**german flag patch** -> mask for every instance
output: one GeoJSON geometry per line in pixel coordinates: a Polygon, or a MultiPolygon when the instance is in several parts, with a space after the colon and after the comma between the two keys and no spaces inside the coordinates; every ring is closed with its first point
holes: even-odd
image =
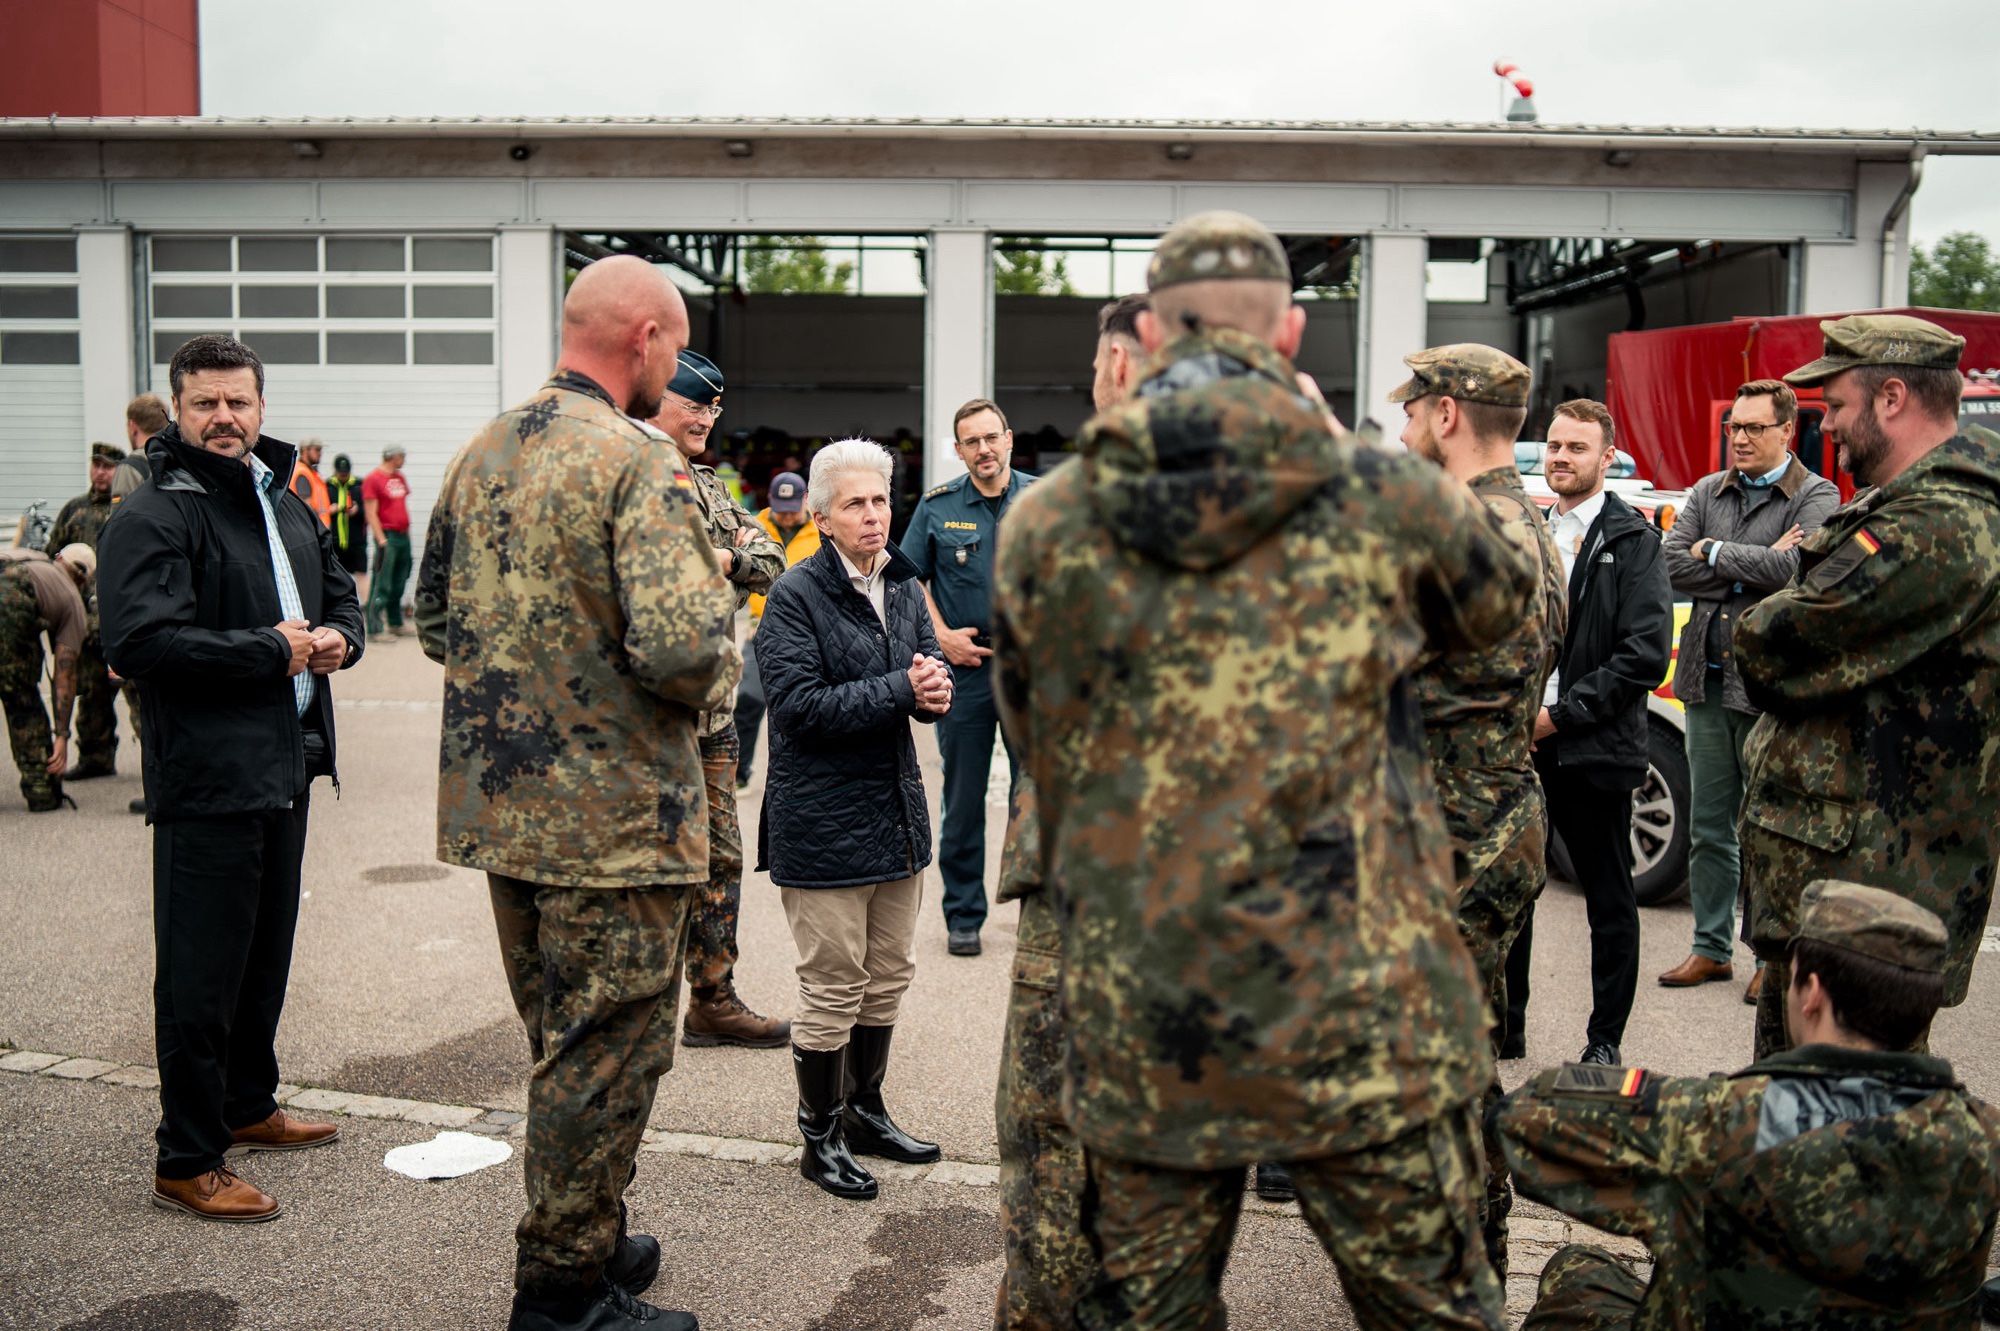
{"type": "Polygon", "coordinates": [[[1809,571],[1805,578],[1805,584],[1816,590],[1825,590],[1838,584],[1868,560],[1881,552],[1884,543],[1866,527],[1862,527],[1809,571]]]}
{"type": "Polygon", "coordinates": [[[1595,1064],[1567,1063],[1557,1070],[1550,1089],[1554,1094],[1602,1099],[1636,1100],[1646,1091],[1653,1079],[1645,1069],[1595,1064]]]}
{"type": "Polygon", "coordinates": [[[1867,555],[1873,555],[1880,552],[1881,544],[1865,526],[1854,536],[1853,541],[1864,549],[1867,555]]]}

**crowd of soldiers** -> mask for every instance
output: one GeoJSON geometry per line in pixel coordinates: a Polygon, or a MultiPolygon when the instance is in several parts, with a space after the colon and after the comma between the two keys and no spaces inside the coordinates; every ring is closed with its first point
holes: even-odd
{"type": "MultiPolygon", "coordinates": [[[[1736,1075],[1682,1080],[1590,1059],[1543,1072],[1507,1095],[1495,1069],[1507,953],[1546,880],[1547,811],[1532,752],[1575,592],[1512,456],[1533,386],[1528,366],[1484,345],[1412,352],[1401,449],[1357,440],[1292,364],[1306,330],[1282,246],[1250,217],[1210,212],[1173,227],[1149,264],[1147,291],[1105,307],[1081,455],[1030,486],[1008,476],[998,409],[972,402],[960,454],[989,502],[990,633],[938,618],[989,685],[1019,776],[1013,788],[999,896],[1022,904],[996,1102],[1006,1257],[995,1328],[1221,1328],[1221,1288],[1249,1166],[1282,1165],[1362,1327],[1503,1327],[1508,1211],[1516,1191],[1651,1248],[1650,1278],[1587,1246],[1555,1255],[1527,1327],[1963,1327],[1978,1297],[2000,1202],[2000,1112],[1969,1096],[1927,1042],[1935,1011],[1964,999],[2000,856],[2000,437],[1956,428],[1960,339],[1915,317],[1859,316],[1824,324],[1824,355],[1787,379],[1824,390],[1827,434],[1861,491],[1799,543],[1798,575],[1737,620],[1733,659],[1760,717],[1748,737],[1740,824],[1749,940],[1764,966],[1750,1066],[1736,1075]]],[[[629,1230],[624,1200],[658,1080],[673,1064],[681,975],[693,986],[684,1042],[784,1046],[794,1035],[735,995],[738,612],[796,565],[788,523],[752,521],[698,458],[721,405],[722,370],[688,349],[687,309],[670,281],[636,258],[593,263],[569,288],[555,376],[461,449],[444,477],[415,593],[418,636],[445,669],[438,854],[488,874],[507,976],[533,1052],[512,1328],[694,1328],[696,1318],[641,1302],[662,1265],[658,1242],[629,1230]]],[[[323,530],[304,599],[277,569],[287,619],[249,634],[278,707],[332,755],[326,675],[359,658],[358,598],[323,530]]],[[[0,564],[4,625],[52,629],[74,679],[86,651],[91,526],[118,459],[104,450],[57,559],[0,564]]],[[[218,453],[251,467],[275,550],[286,505],[264,483],[295,451],[258,436],[247,386],[190,442],[168,429],[157,456],[212,469],[218,453]]],[[[180,677],[153,665],[138,556],[121,548],[109,655],[156,691],[180,677]]],[[[211,1191],[162,1174],[156,1196],[206,1218],[268,1219],[277,1204],[217,1164],[211,1191]]],[[[815,1092],[813,1130],[885,1153],[835,1085],[815,1092]]],[[[946,715],[957,704],[944,661],[914,661],[902,709],[946,715]]],[[[335,1135],[277,1112],[230,1131],[285,1150],[335,1135]]],[[[256,358],[233,342],[188,372],[248,386],[256,358]]],[[[880,1069],[844,1094],[880,1110],[880,1069]]],[[[977,948],[977,920],[956,915],[953,951],[977,948]]],[[[848,565],[858,605],[873,573],[848,565]]]]}

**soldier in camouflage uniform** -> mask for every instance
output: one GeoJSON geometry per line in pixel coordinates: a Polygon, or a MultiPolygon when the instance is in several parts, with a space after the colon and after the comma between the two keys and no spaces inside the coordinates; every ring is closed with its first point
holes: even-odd
{"type": "Polygon", "coordinates": [[[1206,213],[1175,226],[1148,269],[1153,308],[1138,323],[1152,357],[1133,400],[1093,419],[1080,438],[1081,458],[1022,495],[997,559],[1000,703],[1030,775],[1063,954],[1064,1114],[1087,1150],[1095,1200],[1090,1226],[1108,1277],[1080,1309],[1086,1327],[1219,1325],[1219,1288],[1250,1162],[1289,1161],[1306,1218],[1334,1259],[1362,1326],[1500,1327],[1502,1295],[1478,1237],[1478,1144],[1472,1109],[1491,1076],[1485,994],[1455,926],[1450,859],[1408,676],[1427,650],[1480,650],[1506,637],[1538,590],[1541,576],[1481,503],[1430,465],[1338,436],[1288,360],[1304,333],[1285,254],[1267,230],[1241,214],[1206,213]]]}
{"type": "Polygon", "coordinates": [[[2000,1206],[2000,1112],[1966,1094],[1947,1062],[1903,1049],[1930,1023],[1945,989],[1947,933],[1936,915],[1889,892],[1844,882],[1814,881],[1803,892],[1792,954],[1793,984],[1779,989],[1797,1046],[1730,1077],[1663,1079],[1636,1068],[1573,1064],[1546,1073],[1502,1101],[1493,1115],[1519,1190],[1587,1223],[1646,1241],[1654,1263],[1650,1282],[1641,1281],[1600,1247],[1568,1246],[1551,1259],[1523,1331],[1728,1327],[1733,1331],[1879,1331],[1970,1326],[2000,1206]]]}
{"type": "Polygon", "coordinates": [[[53,559],[43,552],[19,548],[0,549],[0,702],[23,795],[31,812],[49,812],[74,803],[61,789],[76,688],[77,665],[87,631],[89,588],[94,572],[94,550],[77,545],[59,548],[53,559]],[[41,696],[44,632],[48,637],[54,665],[52,674],[53,730],[41,696]]]}
{"type": "Polygon", "coordinates": [[[568,1327],[692,1329],[686,1313],[648,1321],[633,1297],[655,1278],[660,1252],[653,1239],[625,1234],[621,1200],[660,1077],[671,1065],[679,979],[690,900],[708,874],[708,815],[697,734],[700,715],[725,703],[741,665],[731,626],[737,599],[720,568],[680,454],[632,420],[654,415],[688,332],[684,302],[656,268],[619,256],[584,269],[564,300],[562,352],[555,376],[527,402],[500,415],[450,462],[432,518],[415,602],[423,648],[446,667],[439,787],[439,858],[487,871],[506,973],[534,1055],[524,1164],[529,1208],[519,1227],[513,1331],[568,1327]]]}
{"type": "MultiPolygon", "coordinates": [[[[1544,795],[1532,759],[1532,735],[1547,678],[1559,658],[1567,619],[1567,593],[1560,560],[1543,518],[1522,485],[1513,447],[1525,418],[1532,378],[1528,367],[1501,351],[1473,343],[1426,350],[1406,358],[1413,377],[1389,395],[1407,414],[1402,440],[1411,451],[1443,467],[1487,506],[1542,575],[1540,592],[1504,640],[1479,652],[1439,654],[1423,666],[1415,683],[1446,830],[1451,840],[1459,926],[1496,1014],[1505,1009],[1505,959],[1546,879],[1544,795]]],[[[1486,1184],[1482,1223],[1488,1255],[1503,1283],[1507,1272],[1507,1220],[1512,1200],[1498,1142],[1486,1139],[1486,1184]]],[[[1497,1075],[1487,1086],[1484,1105],[1500,1098],[1497,1075]]]]}
{"type": "MultiPolygon", "coordinates": [[[[1785,377],[1794,387],[1821,386],[1827,405],[1824,431],[1864,490],[1803,541],[1794,582],[1745,613],[1736,632],[1737,662],[1750,702],[1765,711],[1745,741],[1746,779],[1740,831],[1751,944],[1763,961],[1780,963],[1797,924],[1800,886],[1816,878],[1851,877],[1898,893],[1943,918],[1951,938],[1945,1006],[1963,1002],[2000,862],[2000,439],[1958,432],[1960,337],[1918,318],[1868,314],[1822,324],[1825,355],[1785,377]]],[[[1755,1052],[1760,1059],[1787,1047],[1783,1023],[1784,973],[1770,973],[1760,991],[1755,1052]]]]}
{"type": "MultiPolygon", "coordinates": [[[[685,965],[691,997],[682,1038],[689,1047],[730,1045],[764,1048],[789,1045],[790,1022],[761,1016],[742,1002],[733,985],[743,860],[735,781],[741,746],[734,722],[734,689],[724,705],[703,715],[698,730],[709,814],[709,876],[696,892],[690,916],[685,965]]],[[[697,463],[721,414],[725,380],[720,368],[698,353],[683,350],[652,425],[673,442],[693,476],[697,506],[740,611],[752,594],[765,594],[786,566],[784,549],[736,502],[714,468],[697,463]]]]}
{"type": "MultiPolygon", "coordinates": [[[[118,687],[111,678],[103,656],[95,596],[86,597],[88,632],[77,663],[76,727],[79,761],[63,775],[66,782],[115,775],[118,743],[114,705],[118,687]]],[[[115,509],[110,484],[116,468],[127,454],[113,445],[99,442],[91,445],[89,472],[90,490],[69,500],[61,509],[49,533],[48,548],[55,551],[72,544],[82,544],[96,550],[100,531],[115,509]]]]}
{"type": "MultiPolygon", "coordinates": [[[[1083,1151],[1061,1108],[1063,1026],[1059,998],[1062,948],[1052,895],[1044,891],[1032,782],[1024,775],[1012,790],[996,900],[1021,902],[996,1104],[1002,1227],[1006,1263],[996,1304],[996,1331],[1064,1331],[1074,1325],[1073,1308],[1102,1275],[1082,1218],[1089,1175],[1083,1151]]],[[[1093,385],[1094,407],[1103,412],[1125,400],[1137,385],[1144,354],[1136,330],[1136,315],[1150,306],[1143,294],[1124,297],[1101,308],[1093,385]]]]}

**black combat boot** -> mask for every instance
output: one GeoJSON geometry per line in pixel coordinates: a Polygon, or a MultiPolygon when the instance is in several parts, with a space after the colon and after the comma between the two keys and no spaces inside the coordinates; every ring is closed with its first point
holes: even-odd
{"type": "Polygon", "coordinates": [[[1269,1162],[1254,1165],[1254,1193],[1265,1202],[1282,1203],[1297,1201],[1296,1188],[1289,1170],[1283,1163],[1269,1162]]]}
{"type": "Polygon", "coordinates": [[[849,1048],[830,1051],[806,1050],[794,1044],[792,1052],[799,1093],[798,1121],[804,1145],[800,1168],[802,1176],[833,1195],[846,1200],[871,1200],[878,1195],[877,1181],[853,1157],[843,1131],[843,1087],[849,1048]]]}
{"type": "Polygon", "coordinates": [[[689,1312],[662,1309],[641,1301],[607,1280],[602,1280],[586,1291],[542,1291],[515,1294],[507,1331],[699,1331],[698,1320],[689,1312]]]}
{"type": "MultiPolygon", "coordinates": [[[[635,1235],[628,1232],[628,1211],[621,1199],[619,1203],[620,1217],[617,1242],[604,1267],[604,1278],[636,1298],[647,1290],[656,1279],[660,1263],[661,1249],[656,1239],[648,1235],[635,1235]]],[[[627,1188],[636,1174],[636,1163],[626,1183],[627,1188]]]]}
{"type": "Polygon", "coordinates": [[[847,1141],[854,1152],[912,1164],[932,1163],[941,1159],[941,1150],[937,1144],[916,1139],[899,1128],[890,1118],[882,1094],[894,1026],[854,1026],[851,1031],[847,1062],[845,1122],[847,1141]]]}

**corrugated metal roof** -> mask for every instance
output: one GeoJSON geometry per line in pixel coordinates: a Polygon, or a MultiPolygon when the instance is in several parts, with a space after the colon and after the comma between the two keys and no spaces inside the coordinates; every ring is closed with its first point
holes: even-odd
{"type": "Polygon", "coordinates": [[[1082,119],[681,117],[54,117],[0,117],[0,138],[298,137],[521,137],[916,137],[1075,139],[1090,138],[1225,140],[1252,142],[1314,141],[1597,145],[1708,148],[1756,146],[1853,152],[1922,147],[1930,153],[2000,153],[2000,132],[1787,127],[1657,126],[1482,122],[1294,121],[1082,119]]]}

